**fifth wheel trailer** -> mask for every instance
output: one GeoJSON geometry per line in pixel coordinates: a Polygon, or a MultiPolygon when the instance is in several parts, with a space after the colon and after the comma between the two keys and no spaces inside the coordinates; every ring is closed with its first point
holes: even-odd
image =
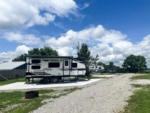
{"type": "Polygon", "coordinates": [[[58,80],[63,80],[64,77],[74,77],[76,78],[81,77],[85,77],[86,72],[86,68],[85,64],[78,60],[70,56],[66,57],[59,57],[61,56],[55,57],[41,57],[29,56],[26,61],[27,63],[26,79],[30,82],[30,80],[33,80],[35,78],[42,78],[46,79],[50,81],[55,80],[60,81],[58,80]]]}

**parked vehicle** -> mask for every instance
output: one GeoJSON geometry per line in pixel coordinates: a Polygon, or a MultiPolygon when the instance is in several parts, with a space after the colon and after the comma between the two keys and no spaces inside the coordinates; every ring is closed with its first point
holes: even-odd
{"type": "Polygon", "coordinates": [[[43,78],[49,81],[60,81],[64,79],[64,77],[74,77],[78,79],[78,77],[85,77],[86,71],[86,69],[85,64],[78,60],[70,56],[64,57],[62,56],[61,58],[60,56],[56,57],[41,57],[29,56],[26,61],[27,63],[27,67],[26,78],[29,82],[35,78],[43,78]]]}

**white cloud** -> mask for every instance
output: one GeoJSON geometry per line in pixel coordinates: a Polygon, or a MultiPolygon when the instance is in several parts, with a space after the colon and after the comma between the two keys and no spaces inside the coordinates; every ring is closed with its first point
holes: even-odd
{"type": "Polygon", "coordinates": [[[84,3],[82,7],[79,9],[83,10],[89,7],[91,5],[88,3],[84,3]]]}
{"type": "Polygon", "coordinates": [[[66,16],[70,13],[75,13],[73,12],[77,9],[77,5],[74,0],[62,0],[60,3],[60,0],[30,0],[30,2],[37,6],[39,9],[45,10],[51,13],[55,14],[59,16],[66,16]]]}
{"type": "Polygon", "coordinates": [[[28,52],[31,48],[24,45],[21,45],[16,48],[16,52],[17,54],[15,55],[20,55],[25,53],[29,53],[28,52]]]}
{"type": "Polygon", "coordinates": [[[150,67],[150,53],[149,55],[150,51],[150,35],[148,35],[145,37],[144,38],[140,43],[139,42],[135,48],[137,48],[136,52],[138,53],[136,54],[141,54],[145,56],[147,59],[148,64],[150,67]]]}
{"type": "MultiPolygon", "coordinates": [[[[102,26],[103,25],[97,25],[99,26],[91,27],[87,28],[80,31],[69,30],[65,33],[59,36],[60,37],[55,37],[47,36],[47,37],[44,42],[40,40],[40,38],[32,34],[26,34],[22,36],[22,34],[12,33],[8,34],[7,40],[12,41],[16,41],[16,42],[28,45],[38,45],[42,43],[43,44],[57,50],[59,54],[63,56],[70,55],[76,56],[76,46],[79,44],[83,43],[87,43],[88,44],[91,51],[91,54],[95,56],[97,53],[99,56],[101,62],[107,63],[111,61],[118,65],[121,65],[126,57],[131,54],[140,55],[144,55],[147,59],[148,65],[150,68],[150,54],[147,53],[150,53],[150,35],[147,35],[147,36],[143,38],[143,40],[137,43],[134,43],[128,40],[127,36],[119,31],[107,29],[102,26]]],[[[7,53],[0,53],[0,57],[1,56],[3,55],[7,53]]],[[[25,49],[20,49],[19,54],[20,52],[25,49]]],[[[16,49],[15,54],[17,50],[18,52],[19,50],[19,49],[16,49]]],[[[41,37],[44,39],[44,36],[41,37]]],[[[8,51],[9,55],[11,52],[9,53],[8,51]]]]}
{"type": "Polygon", "coordinates": [[[0,3],[0,28],[2,29],[9,28],[14,28],[19,27],[19,28],[23,26],[29,27],[35,25],[45,25],[49,23],[54,21],[56,16],[63,17],[65,17],[76,12],[77,8],[77,5],[74,0],[36,0],[1,0],[0,3]]]}
{"type": "Polygon", "coordinates": [[[32,34],[24,34],[11,32],[10,33],[6,33],[0,38],[3,38],[11,42],[15,42],[28,45],[42,45],[42,42],[40,38],[32,34]]]}
{"type": "Polygon", "coordinates": [[[75,47],[79,44],[77,43],[83,43],[83,42],[88,44],[90,48],[92,55],[94,55],[99,54],[100,60],[103,62],[107,63],[111,61],[118,65],[121,65],[126,57],[131,54],[140,55],[144,55],[147,59],[149,67],[150,65],[150,55],[147,53],[150,53],[150,35],[146,36],[142,41],[138,43],[134,43],[128,40],[126,35],[118,31],[114,30],[105,29],[102,25],[97,25],[99,26],[87,28],[80,31],[76,31],[70,30],[64,34],[63,34],[59,37],[51,37],[47,40],[46,41],[46,45],[58,50],[59,54],[62,55],[76,55],[75,53],[76,49],[75,47]]]}
{"type": "Polygon", "coordinates": [[[18,56],[22,55],[20,54],[28,53],[28,52],[31,48],[24,45],[21,45],[17,47],[15,51],[1,52],[0,55],[0,62],[7,61],[9,61],[17,57],[18,56]]]}

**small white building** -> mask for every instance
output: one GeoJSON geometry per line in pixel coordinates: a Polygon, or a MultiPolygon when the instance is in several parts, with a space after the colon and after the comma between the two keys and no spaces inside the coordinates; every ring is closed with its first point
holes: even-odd
{"type": "Polygon", "coordinates": [[[15,62],[9,61],[11,62],[5,62],[0,64],[0,80],[4,80],[16,78],[25,76],[26,68],[26,63],[24,62],[15,62]]]}

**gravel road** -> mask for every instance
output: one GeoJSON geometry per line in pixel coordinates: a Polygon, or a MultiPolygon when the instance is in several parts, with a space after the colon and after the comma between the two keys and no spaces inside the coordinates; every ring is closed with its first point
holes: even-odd
{"type": "Polygon", "coordinates": [[[59,98],[42,106],[33,112],[34,113],[117,113],[121,110],[123,109],[124,105],[128,104],[126,102],[126,101],[130,95],[131,95],[133,90],[130,84],[130,80],[129,78],[133,75],[129,74],[123,74],[125,75],[115,76],[115,77],[103,80],[100,81],[90,86],[86,87],[85,87],[65,96],[59,98]]]}

